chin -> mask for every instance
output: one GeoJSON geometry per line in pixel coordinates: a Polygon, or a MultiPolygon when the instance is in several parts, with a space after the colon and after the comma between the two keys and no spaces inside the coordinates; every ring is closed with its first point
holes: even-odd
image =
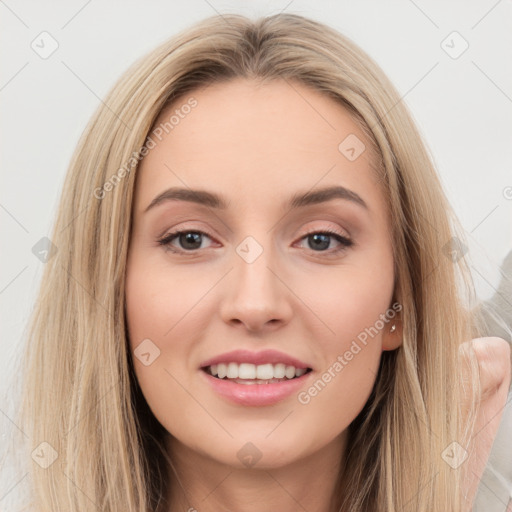
{"type": "Polygon", "coordinates": [[[254,469],[269,470],[281,468],[295,463],[318,450],[322,450],[323,445],[329,443],[327,438],[324,444],[319,437],[312,435],[312,432],[297,431],[289,432],[285,430],[279,433],[275,432],[268,435],[269,430],[249,434],[235,436],[225,444],[212,452],[212,446],[204,447],[209,450],[208,456],[222,463],[238,469],[254,469]]]}

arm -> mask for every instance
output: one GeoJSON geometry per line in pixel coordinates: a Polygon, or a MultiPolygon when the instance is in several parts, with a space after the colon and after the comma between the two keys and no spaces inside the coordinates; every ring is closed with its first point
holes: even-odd
{"type": "MultiPolygon", "coordinates": [[[[507,400],[511,379],[511,352],[509,343],[500,338],[495,337],[476,338],[470,342],[477,358],[481,385],[481,396],[475,426],[469,448],[470,454],[465,465],[465,472],[464,491],[466,495],[467,511],[469,512],[472,506],[494,442],[507,400]]],[[[462,357],[468,357],[468,351],[464,349],[461,353],[462,357]]]]}

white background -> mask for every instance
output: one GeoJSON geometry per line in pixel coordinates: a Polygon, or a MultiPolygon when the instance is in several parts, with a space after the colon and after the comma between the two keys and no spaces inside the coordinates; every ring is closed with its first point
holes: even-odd
{"type": "Polygon", "coordinates": [[[236,12],[254,17],[273,14],[282,10],[311,17],[326,23],[353,39],[378,62],[404,97],[432,153],[447,194],[467,233],[478,295],[484,300],[491,297],[500,279],[499,265],[512,247],[512,188],[512,122],[512,4],[511,0],[449,1],[299,1],[250,1],[242,2],[213,0],[161,1],[28,1],[0,0],[0,47],[2,67],[0,78],[0,126],[2,139],[0,201],[0,303],[1,313],[0,364],[1,386],[0,419],[6,420],[14,403],[8,392],[9,373],[17,356],[43,265],[31,252],[33,245],[50,231],[67,165],[78,139],[92,113],[122,72],[135,60],[178,31],[203,18],[218,13],[236,12]],[[48,59],[42,59],[30,45],[45,30],[58,42],[58,48],[48,59]],[[440,44],[456,30],[470,46],[457,60],[450,57],[440,44]]]}

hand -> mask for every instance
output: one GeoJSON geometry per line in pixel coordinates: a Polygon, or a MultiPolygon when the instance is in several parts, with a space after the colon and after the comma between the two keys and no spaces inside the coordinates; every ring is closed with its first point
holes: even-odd
{"type": "MultiPolygon", "coordinates": [[[[511,351],[509,343],[501,338],[494,337],[476,338],[461,345],[461,357],[467,361],[472,347],[478,363],[481,389],[475,425],[468,450],[469,454],[468,459],[464,462],[465,476],[463,484],[466,497],[467,511],[471,510],[478,486],[486,466],[492,446],[498,430],[510,387],[511,375],[511,351]]],[[[469,409],[470,404],[467,402],[465,409],[469,409]]],[[[471,397],[465,397],[468,401],[471,397]]]]}

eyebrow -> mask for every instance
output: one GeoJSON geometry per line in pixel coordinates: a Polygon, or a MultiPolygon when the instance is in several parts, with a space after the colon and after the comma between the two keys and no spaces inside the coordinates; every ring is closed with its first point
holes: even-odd
{"type": "MultiPolygon", "coordinates": [[[[203,190],[197,190],[175,187],[166,190],[154,198],[144,211],[144,213],[161,204],[170,201],[185,201],[195,203],[215,209],[226,210],[228,207],[228,203],[224,198],[217,194],[203,190]]],[[[355,192],[341,186],[333,186],[325,188],[296,193],[291,198],[288,205],[289,208],[294,209],[325,202],[335,199],[340,199],[350,201],[368,210],[366,202],[355,192]]]]}

